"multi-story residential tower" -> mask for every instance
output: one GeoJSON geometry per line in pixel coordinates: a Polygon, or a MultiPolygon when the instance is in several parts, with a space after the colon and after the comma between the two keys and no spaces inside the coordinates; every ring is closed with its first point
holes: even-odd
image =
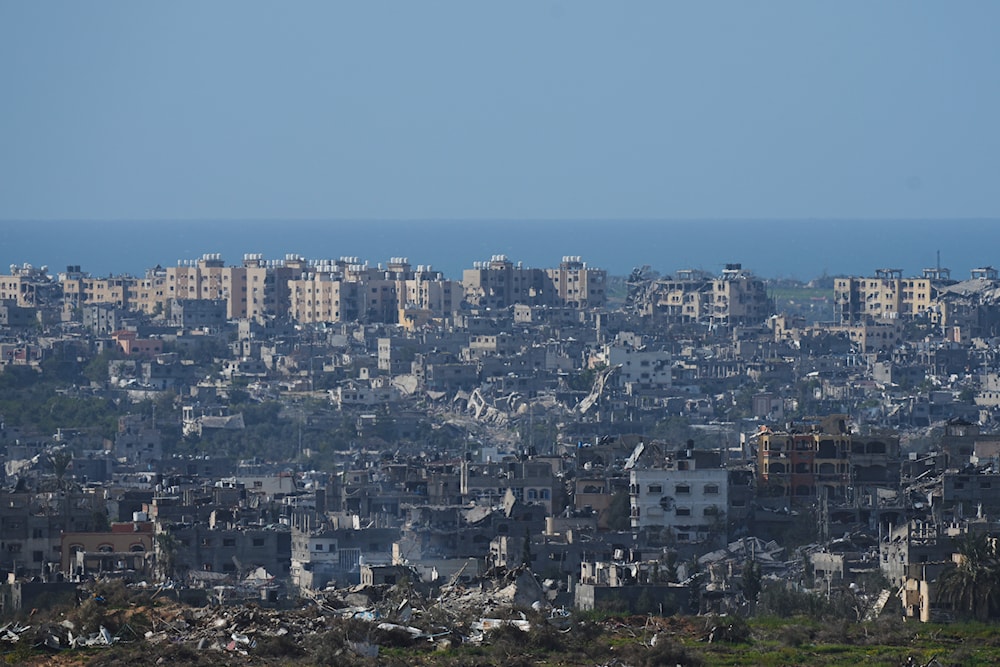
{"type": "Polygon", "coordinates": [[[768,298],[764,282],[743,269],[740,263],[727,264],[721,276],[712,282],[711,311],[708,319],[711,324],[726,326],[759,323],[764,321],[773,312],[772,301],[768,298]]]}
{"type": "Polygon", "coordinates": [[[606,284],[606,271],[587,267],[579,256],[565,256],[557,269],[545,269],[546,276],[551,285],[551,296],[544,305],[579,308],[600,307],[606,302],[605,288],[606,284]]]}
{"type": "Polygon", "coordinates": [[[24,307],[31,307],[43,305],[46,301],[57,298],[59,294],[59,289],[57,284],[48,273],[48,267],[44,266],[37,268],[28,263],[21,266],[10,265],[10,275],[0,275],[0,301],[9,300],[15,301],[17,306],[24,307]]]}
{"type": "Polygon", "coordinates": [[[105,304],[128,310],[135,309],[139,282],[137,278],[125,275],[102,278],[95,278],[81,271],[79,266],[70,266],[65,273],[59,273],[59,281],[62,287],[64,311],[71,312],[86,305],[97,304],[105,304]]]}
{"type": "Polygon", "coordinates": [[[646,288],[645,292],[636,302],[639,313],[671,323],[699,323],[718,326],[734,326],[760,323],[773,313],[773,303],[767,294],[765,282],[743,268],[740,263],[726,265],[721,275],[716,278],[702,271],[688,270],[678,271],[674,277],[653,282],[646,288]]]}
{"type": "Polygon", "coordinates": [[[544,286],[543,275],[541,271],[524,268],[520,263],[516,265],[504,255],[495,255],[487,262],[475,262],[473,268],[464,270],[462,282],[465,293],[465,300],[472,305],[490,309],[503,309],[511,306],[515,303],[539,303],[544,286]]]}
{"type": "Polygon", "coordinates": [[[209,253],[194,261],[182,261],[180,266],[167,268],[167,286],[166,291],[171,299],[224,299],[227,303],[227,319],[239,319],[247,317],[247,268],[243,266],[226,266],[220,254],[209,253]]]}
{"type": "Polygon", "coordinates": [[[720,466],[718,456],[709,456],[710,452],[696,452],[681,450],[647,467],[636,467],[630,471],[630,487],[631,525],[633,529],[667,529],[678,542],[703,542],[707,540],[724,539],[726,532],[726,516],[729,509],[729,471],[720,466]],[[715,465],[709,465],[713,457],[715,465]]]}
{"type": "Polygon", "coordinates": [[[874,277],[859,277],[839,278],[834,281],[834,294],[836,313],[839,323],[859,323],[869,319],[902,319],[915,317],[930,312],[937,296],[938,287],[952,282],[948,269],[925,269],[921,278],[903,278],[901,269],[882,268],[876,269],[874,277]]]}
{"type": "Polygon", "coordinates": [[[495,255],[487,262],[476,262],[472,269],[464,269],[462,282],[466,301],[473,306],[492,309],[503,309],[518,304],[582,308],[601,307],[606,301],[606,271],[588,267],[579,256],[565,256],[557,269],[535,269],[523,267],[522,263],[514,264],[504,255],[495,255]]]}
{"type": "Polygon", "coordinates": [[[849,491],[856,497],[875,487],[894,486],[899,477],[899,438],[893,434],[876,434],[866,437],[847,431],[844,415],[832,415],[819,422],[779,431],[765,430],[759,434],[757,457],[760,497],[786,503],[811,504],[824,494],[832,501],[849,500],[849,491]]]}

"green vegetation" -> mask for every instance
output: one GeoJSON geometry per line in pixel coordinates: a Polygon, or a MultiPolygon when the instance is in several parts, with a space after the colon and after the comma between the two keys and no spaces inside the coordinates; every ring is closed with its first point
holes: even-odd
{"type": "MultiPolygon", "coordinates": [[[[845,626],[823,626],[800,619],[780,621],[746,622],[736,617],[578,617],[566,632],[559,631],[539,616],[531,615],[532,628],[527,632],[505,625],[488,633],[481,644],[462,643],[459,634],[438,643],[416,640],[400,630],[380,630],[357,620],[331,620],[327,632],[310,635],[305,641],[263,634],[239,664],[300,666],[337,665],[461,666],[474,664],[489,667],[532,665],[556,667],[609,664],[651,667],[663,665],[714,666],[765,665],[870,665],[889,667],[908,665],[993,665],[1000,661],[1000,645],[992,627],[975,625],[938,626],[892,620],[845,626]],[[378,658],[362,658],[351,650],[354,642],[378,645],[378,658]]],[[[130,657],[140,661],[163,658],[188,664],[236,664],[230,655],[214,651],[197,653],[193,643],[146,645],[142,640],[90,653],[92,665],[120,665],[130,657]]],[[[99,615],[102,622],[114,628],[117,611],[89,606],[84,612],[99,615]]],[[[21,665],[31,660],[32,651],[24,646],[8,656],[21,665]]],[[[133,615],[128,622],[143,630],[142,619],[133,615]]]]}
{"type": "Polygon", "coordinates": [[[948,603],[962,615],[984,621],[1000,617],[1000,561],[995,543],[984,534],[969,534],[959,541],[958,546],[961,562],[943,573],[939,578],[939,592],[942,600],[948,603]]]}
{"type": "Polygon", "coordinates": [[[56,386],[41,375],[36,375],[32,382],[30,376],[15,377],[22,374],[6,372],[0,373],[0,412],[9,426],[21,428],[28,432],[49,435],[56,433],[58,428],[91,430],[104,437],[112,437],[117,428],[117,419],[128,411],[129,405],[121,406],[110,400],[93,396],[56,393],[56,386]]]}
{"type": "Polygon", "coordinates": [[[833,319],[833,306],[834,292],[831,281],[829,286],[816,287],[794,281],[771,281],[768,286],[768,294],[774,302],[776,312],[805,318],[808,322],[829,321],[833,319]]]}
{"type": "Polygon", "coordinates": [[[617,492],[613,495],[607,510],[607,520],[608,528],[613,531],[623,531],[631,529],[630,510],[630,497],[627,491],[622,490],[617,492]]]}

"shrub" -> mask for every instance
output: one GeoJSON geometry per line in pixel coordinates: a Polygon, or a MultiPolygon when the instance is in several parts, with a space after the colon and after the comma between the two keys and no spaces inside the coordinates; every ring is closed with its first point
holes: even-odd
{"type": "Polygon", "coordinates": [[[705,663],[700,654],[690,650],[681,644],[664,637],[660,636],[654,646],[648,647],[641,644],[635,644],[626,649],[624,663],[638,667],[658,667],[678,665],[684,667],[700,667],[705,663]]]}
{"type": "Polygon", "coordinates": [[[708,616],[705,620],[705,630],[710,636],[712,642],[736,643],[745,643],[751,641],[751,630],[745,619],[739,616],[731,615],[727,616],[708,616]]]}
{"type": "Polygon", "coordinates": [[[828,616],[829,604],[827,600],[820,596],[806,591],[796,590],[782,582],[769,581],[764,584],[760,597],[758,612],[763,615],[772,615],[784,618],[800,615],[818,619],[828,616]]]}
{"type": "Polygon", "coordinates": [[[778,635],[778,640],[785,646],[795,648],[799,647],[809,642],[811,638],[811,634],[806,628],[795,625],[786,625],[779,630],[778,635]]]}
{"type": "Polygon", "coordinates": [[[296,641],[287,635],[277,636],[258,635],[256,639],[256,647],[254,650],[254,656],[271,657],[298,657],[304,655],[305,651],[296,641]]]}

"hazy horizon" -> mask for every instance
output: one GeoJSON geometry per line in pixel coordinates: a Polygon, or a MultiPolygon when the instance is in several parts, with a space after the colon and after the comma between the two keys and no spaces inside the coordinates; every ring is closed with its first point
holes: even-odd
{"type": "Polygon", "coordinates": [[[808,280],[825,275],[871,275],[876,268],[898,268],[909,276],[940,263],[958,280],[967,278],[971,269],[1000,263],[1000,220],[813,220],[512,220],[384,220],[352,221],[348,220],[112,221],[0,221],[0,271],[10,264],[48,265],[54,274],[72,263],[95,276],[126,273],[138,275],[158,264],[165,266],[219,252],[227,264],[240,264],[245,253],[262,253],[267,259],[280,259],[291,252],[313,260],[355,256],[374,265],[399,255],[415,264],[431,265],[452,279],[461,279],[461,271],[498,253],[533,267],[555,266],[565,255],[580,255],[589,265],[604,268],[614,275],[626,275],[635,267],[647,265],[665,275],[688,267],[718,273],[726,263],[739,263],[762,277],[808,280]]]}
{"type": "Polygon", "coordinates": [[[472,262],[502,253],[531,266],[552,266],[564,255],[577,255],[618,275],[647,264],[661,272],[741,263],[764,277],[813,278],[826,272],[865,275],[887,265],[915,275],[940,259],[957,277],[994,260],[989,253],[1000,244],[1000,67],[1000,3],[971,0],[958,6],[904,2],[828,3],[797,0],[696,3],[644,0],[621,4],[582,0],[515,0],[501,4],[438,0],[417,3],[308,0],[280,6],[263,0],[51,2],[0,2],[0,222],[0,263],[79,264],[92,274],[131,273],[216,251],[235,264],[248,252],[316,257],[360,256],[375,264],[395,255],[435,266],[454,279],[472,262]]]}

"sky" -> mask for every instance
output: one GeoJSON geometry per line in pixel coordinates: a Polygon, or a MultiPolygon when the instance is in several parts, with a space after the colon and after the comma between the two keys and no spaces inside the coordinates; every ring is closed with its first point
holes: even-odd
{"type": "Polygon", "coordinates": [[[587,1],[319,1],[201,0],[0,2],[0,220],[297,220],[764,219],[997,218],[1000,212],[1000,38],[1000,2],[954,3],[779,0],[760,2],[587,1]]]}

